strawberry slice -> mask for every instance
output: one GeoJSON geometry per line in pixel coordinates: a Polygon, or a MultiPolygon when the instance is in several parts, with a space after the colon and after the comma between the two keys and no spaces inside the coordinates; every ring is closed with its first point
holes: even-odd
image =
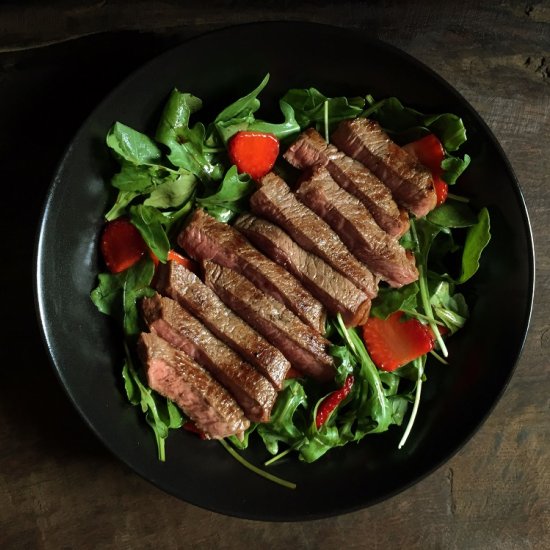
{"type": "Polygon", "coordinates": [[[118,273],[127,269],[139,261],[143,255],[147,252],[148,248],[137,228],[126,218],[118,218],[107,223],[103,230],[100,243],[100,248],[107,268],[113,273],[118,273]]]}
{"type": "Polygon", "coordinates": [[[363,327],[363,339],[370,356],[378,368],[385,371],[392,371],[427,353],[434,348],[434,338],[431,329],[416,319],[401,320],[404,313],[398,310],[385,319],[370,317],[363,327]]]}
{"type": "Polygon", "coordinates": [[[447,198],[448,194],[448,184],[442,179],[434,174],[433,178],[436,195],[437,199],[436,201],[436,205],[439,206],[445,202],[447,198]]]}
{"type": "Polygon", "coordinates": [[[404,149],[417,159],[434,173],[439,175],[441,172],[441,163],[445,156],[445,151],[439,139],[433,134],[428,134],[427,136],[403,146],[404,149]]]}
{"type": "Polygon", "coordinates": [[[231,162],[236,165],[240,173],[247,172],[253,179],[258,180],[269,172],[275,163],[279,152],[279,141],[273,134],[267,133],[248,131],[239,131],[231,137],[228,143],[228,152],[231,162]]]}
{"type": "Polygon", "coordinates": [[[197,273],[198,272],[197,263],[191,259],[186,257],[172,249],[168,253],[167,258],[169,261],[173,261],[181,265],[190,271],[197,273]]]}
{"type": "Polygon", "coordinates": [[[437,200],[436,205],[438,206],[444,203],[447,198],[448,192],[448,185],[441,177],[442,172],[441,163],[445,157],[445,151],[439,139],[434,134],[430,134],[420,139],[405,145],[403,148],[431,171],[432,173],[437,200]]]}

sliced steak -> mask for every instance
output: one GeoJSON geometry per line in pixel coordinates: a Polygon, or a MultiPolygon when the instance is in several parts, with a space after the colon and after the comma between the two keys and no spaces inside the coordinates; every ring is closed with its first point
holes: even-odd
{"type": "Polygon", "coordinates": [[[242,410],[230,394],[212,376],[185,353],[173,348],[164,340],[153,333],[141,333],[138,342],[138,352],[145,368],[148,384],[151,388],[174,402],[196,425],[208,438],[220,439],[232,435],[241,435],[250,425],[242,410]]]}
{"type": "Polygon", "coordinates": [[[301,169],[309,168],[317,164],[325,165],[333,178],[339,185],[358,198],[368,209],[379,226],[392,236],[402,236],[409,228],[408,214],[404,209],[400,209],[394,200],[390,190],[386,185],[361,163],[347,156],[332,145],[327,143],[321,135],[312,127],[303,132],[284,154],[284,158],[295,167],[301,169]]]}
{"type": "Polygon", "coordinates": [[[227,224],[217,221],[199,208],[192,216],[189,222],[178,238],[178,242],[194,260],[210,260],[241,273],[259,288],[285,305],[301,319],[322,334],[325,329],[326,312],[321,303],[317,300],[288,272],[259,252],[236,230],[227,224]]]}
{"type": "Polygon", "coordinates": [[[157,289],[178,302],[199,319],[217,337],[238,353],[270,380],[276,389],[280,390],[290,366],[284,355],[238,316],[222,302],[214,292],[201,281],[198,276],[176,262],[159,265],[157,289]]]}
{"type": "Polygon", "coordinates": [[[249,214],[243,214],[236,220],[235,227],[245,235],[249,240],[269,257],[284,267],[296,276],[313,295],[320,300],[330,313],[334,315],[341,313],[346,324],[354,326],[362,324],[367,320],[370,309],[370,301],[365,293],[320,258],[306,251],[293,241],[290,236],[277,226],[272,223],[249,214]]]}
{"type": "Polygon", "coordinates": [[[332,141],[337,147],[348,155],[364,164],[390,188],[396,201],[418,217],[424,216],[436,206],[436,196],[433,179],[430,171],[411,155],[392,141],[377,122],[364,118],[340,122],[332,137],[332,141]]]}
{"type": "Polygon", "coordinates": [[[156,294],[152,297],[143,299],[142,304],[142,311],[146,322],[151,331],[156,333],[174,347],[183,350],[211,373],[235,398],[249,419],[256,422],[267,422],[277,394],[270,382],[232,350],[218,339],[195,318],[173,300],[156,294]]]}
{"type": "Polygon", "coordinates": [[[312,169],[311,176],[300,184],[296,192],[297,197],[329,224],[358,259],[364,262],[372,272],[378,275],[392,286],[399,287],[419,279],[413,255],[405,250],[396,239],[390,236],[376,224],[370,213],[360,201],[335,183],[325,166],[318,166],[312,169]]]}
{"type": "Polygon", "coordinates": [[[246,278],[234,271],[210,262],[204,262],[205,281],[228,306],[251,325],[282,352],[295,368],[315,379],[326,381],[332,379],[335,373],[332,360],[325,350],[328,341],[312,328],[304,324],[289,310],[279,302],[257,288],[246,278]]]}
{"type": "Polygon", "coordinates": [[[357,260],[327,223],[311,210],[299,201],[283,180],[273,173],[268,173],[261,181],[261,187],[250,197],[250,204],[253,212],[266,218],[280,226],[304,249],[322,258],[337,271],[341,273],[359,288],[364,291],[369,298],[374,298],[377,294],[377,281],[373,275],[366,266],[357,260]]]}

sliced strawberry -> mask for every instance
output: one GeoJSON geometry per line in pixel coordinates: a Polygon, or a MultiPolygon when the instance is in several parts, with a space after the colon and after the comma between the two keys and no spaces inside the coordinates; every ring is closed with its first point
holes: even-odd
{"type": "Polygon", "coordinates": [[[247,131],[240,131],[231,137],[228,144],[228,152],[231,162],[236,165],[240,173],[247,172],[253,179],[258,180],[269,172],[275,163],[279,152],[279,141],[273,134],[267,133],[247,131]]]}
{"type": "Polygon", "coordinates": [[[443,204],[447,198],[448,192],[448,185],[441,177],[443,171],[441,167],[441,163],[445,157],[445,151],[439,139],[434,134],[430,134],[418,140],[405,145],[403,148],[417,159],[432,172],[437,200],[437,206],[443,204]]]}
{"type": "Polygon", "coordinates": [[[107,223],[104,228],[101,238],[100,247],[107,268],[113,273],[118,273],[127,269],[139,261],[143,255],[147,252],[148,248],[141,235],[134,225],[127,218],[119,218],[107,223]]]}
{"type": "Polygon", "coordinates": [[[416,319],[401,320],[403,312],[397,311],[384,320],[371,316],[363,327],[363,338],[367,349],[373,361],[380,370],[392,371],[427,353],[433,349],[434,339],[431,329],[416,319]]]}
{"type": "Polygon", "coordinates": [[[430,134],[422,138],[413,142],[406,144],[403,148],[421,162],[425,166],[431,170],[435,174],[439,175],[441,172],[441,163],[445,156],[445,151],[439,139],[434,134],[430,134]]]}
{"type": "Polygon", "coordinates": [[[172,249],[168,253],[167,258],[169,261],[173,261],[183,266],[189,270],[196,273],[197,271],[197,266],[196,262],[191,259],[186,257],[172,249]]]}
{"type": "Polygon", "coordinates": [[[448,194],[448,185],[443,179],[438,176],[434,175],[433,177],[434,185],[435,190],[437,199],[436,205],[439,206],[445,202],[447,198],[448,194]]]}

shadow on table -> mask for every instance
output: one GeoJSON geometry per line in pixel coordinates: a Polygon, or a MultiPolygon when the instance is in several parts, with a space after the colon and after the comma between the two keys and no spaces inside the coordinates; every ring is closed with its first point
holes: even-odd
{"type": "Polygon", "coordinates": [[[35,310],[33,288],[35,274],[34,255],[36,233],[46,193],[55,168],[74,133],[99,101],[128,74],[146,61],[167,48],[174,39],[138,33],[118,33],[89,37],[34,50],[0,54],[0,129],[3,183],[0,202],[3,251],[3,265],[1,270],[2,308],[4,313],[3,348],[5,352],[2,381],[0,385],[0,445],[16,461],[19,454],[28,452],[79,455],[110,456],[76,412],[54,374],[38,326],[35,310]]]}

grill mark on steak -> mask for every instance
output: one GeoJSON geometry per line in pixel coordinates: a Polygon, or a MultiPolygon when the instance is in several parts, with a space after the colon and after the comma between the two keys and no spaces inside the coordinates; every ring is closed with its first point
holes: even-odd
{"type": "Polygon", "coordinates": [[[235,221],[235,227],[240,231],[256,246],[269,257],[284,267],[296,276],[312,294],[322,302],[329,312],[335,315],[341,312],[344,322],[349,326],[354,326],[362,324],[367,320],[370,309],[370,301],[364,292],[335,270],[322,259],[306,251],[298,245],[279,227],[265,220],[256,217],[250,214],[243,214],[235,221]]]}
{"type": "Polygon", "coordinates": [[[326,312],[321,303],[312,296],[291,274],[259,252],[236,230],[227,224],[217,221],[199,208],[178,237],[178,244],[183,247],[190,256],[197,260],[212,260],[221,265],[240,272],[259,288],[283,304],[296,314],[300,319],[321,333],[325,330],[326,312]]]}
{"type": "Polygon", "coordinates": [[[280,226],[304,249],[322,258],[337,271],[354,283],[357,287],[364,291],[369,298],[374,298],[377,294],[377,281],[367,267],[356,259],[328,224],[298,200],[283,180],[273,173],[269,173],[261,179],[261,187],[250,197],[250,205],[253,212],[266,218],[280,226]]]}
{"type": "Polygon", "coordinates": [[[152,297],[142,299],[141,306],[145,321],[150,329],[168,342],[173,347],[184,351],[205,368],[233,395],[249,419],[256,422],[267,422],[277,394],[270,382],[231,349],[218,339],[194,317],[173,300],[156,294],[152,297]]]}
{"type": "Polygon", "coordinates": [[[401,245],[378,226],[365,206],[357,199],[336,184],[324,165],[313,168],[311,176],[300,184],[296,192],[297,197],[329,224],[358,259],[364,262],[372,272],[378,275],[392,286],[399,287],[417,280],[419,275],[414,262],[414,256],[406,251],[401,245]]]}
{"type": "Polygon", "coordinates": [[[159,265],[157,289],[178,302],[199,319],[217,337],[238,353],[269,379],[276,389],[280,390],[290,366],[284,355],[225,305],[212,290],[201,281],[198,276],[175,261],[159,265]]]}
{"type": "Polygon", "coordinates": [[[228,306],[253,327],[282,352],[295,368],[317,380],[326,381],[334,377],[334,369],[332,359],[324,349],[329,342],[313,329],[303,323],[283,305],[257,288],[248,280],[236,272],[211,262],[203,262],[205,273],[205,281],[228,306]]]}
{"type": "Polygon", "coordinates": [[[364,165],[349,157],[332,145],[326,142],[322,136],[312,127],[303,132],[287,150],[283,156],[290,164],[299,169],[306,169],[318,164],[325,165],[332,177],[338,184],[360,200],[368,209],[379,226],[392,236],[400,237],[408,230],[409,226],[408,214],[404,209],[400,209],[393,198],[390,189],[364,165]]]}
{"type": "Polygon", "coordinates": [[[208,438],[220,439],[232,435],[242,436],[243,432],[249,427],[250,423],[237,403],[225,388],[220,385],[208,372],[182,351],[174,349],[164,340],[154,333],[142,333],[138,340],[138,353],[144,366],[149,387],[171,400],[183,411],[208,438]]]}
{"type": "Polygon", "coordinates": [[[390,188],[396,201],[418,217],[424,216],[436,206],[436,195],[432,176],[430,171],[411,155],[392,141],[376,122],[363,118],[341,122],[332,136],[332,141],[337,147],[348,155],[364,164],[390,188]]]}

